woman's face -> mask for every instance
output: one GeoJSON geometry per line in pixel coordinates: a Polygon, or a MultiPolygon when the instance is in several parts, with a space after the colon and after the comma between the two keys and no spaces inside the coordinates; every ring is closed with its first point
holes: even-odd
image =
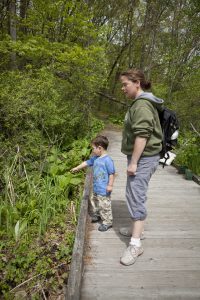
{"type": "Polygon", "coordinates": [[[132,99],[136,98],[137,95],[141,88],[140,87],[140,81],[138,81],[134,82],[130,80],[125,76],[121,76],[120,79],[120,80],[122,84],[122,90],[127,97],[130,98],[134,98],[132,99]]]}

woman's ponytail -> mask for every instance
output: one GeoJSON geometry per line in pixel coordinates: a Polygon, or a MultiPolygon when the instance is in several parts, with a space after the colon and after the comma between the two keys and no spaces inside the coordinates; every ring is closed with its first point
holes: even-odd
{"type": "Polygon", "coordinates": [[[149,89],[151,88],[151,82],[150,81],[146,81],[144,82],[139,82],[141,83],[141,87],[148,90],[149,89]]]}

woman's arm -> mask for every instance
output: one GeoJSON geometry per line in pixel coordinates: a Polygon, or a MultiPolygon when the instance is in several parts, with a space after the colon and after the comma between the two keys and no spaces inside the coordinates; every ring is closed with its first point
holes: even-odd
{"type": "Polygon", "coordinates": [[[134,144],[132,156],[130,164],[129,164],[127,169],[127,173],[130,177],[130,175],[135,175],[137,169],[137,165],[138,161],[140,158],[143,152],[147,142],[147,138],[145,138],[137,136],[135,139],[135,143],[134,144]]]}

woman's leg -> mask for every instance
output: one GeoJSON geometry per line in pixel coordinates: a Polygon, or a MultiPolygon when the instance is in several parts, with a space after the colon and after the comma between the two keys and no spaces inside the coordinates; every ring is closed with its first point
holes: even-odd
{"type": "MultiPolygon", "coordinates": [[[[149,182],[152,175],[155,171],[158,165],[159,161],[159,156],[154,156],[152,157],[143,157],[139,160],[137,169],[136,174],[135,176],[128,176],[127,178],[126,193],[126,197],[128,209],[131,217],[133,221],[143,221],[146,219],[147,215],[146,205],[147,195],[146,197],[149,182]]],[[[129,156],[128,158],[128,162],[129,164],[131,158],[129,156]]]]}
{"type": "Polygon", "coordinates": [[[140,239],[142,234],[144,230],[144,225],[145,221],[137,220],[139,221],[133,221],[132,233],[132,237],[138,239],[140,239]]]}
{"type": "MultiPolygon", "coordinates": [[[[144,229],[144,223],[147,216],[146,203],[147,197],[146,197],[149,181],[152,175],[155,171],[159,163],[159,155],[151,157],[143,157],[139,160],[137,170],[135,176],[127,176],[126,196],[128,209],[132,219],[133,223],[132,235],[129,247],[125,251],[123,255],[120,260],[122,264],[126,265],[130,265],[134,263],[137,257],[143,253],[143,248],[141,247],[141,243],[140,238],[144,229]]],[[[128,157],[128,164],[130,161],[131,157],[128,157]]]]}

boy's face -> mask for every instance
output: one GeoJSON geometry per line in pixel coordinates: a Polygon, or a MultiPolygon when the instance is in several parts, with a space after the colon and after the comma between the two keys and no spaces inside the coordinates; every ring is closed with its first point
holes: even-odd
{"type": "Polygon", "coordinates": [[[92,145],[92,153],[97,156],[101,156],[102,152],[102,149],[104,149],[100,146],[95,146],[93,143],[92,145]]]}

